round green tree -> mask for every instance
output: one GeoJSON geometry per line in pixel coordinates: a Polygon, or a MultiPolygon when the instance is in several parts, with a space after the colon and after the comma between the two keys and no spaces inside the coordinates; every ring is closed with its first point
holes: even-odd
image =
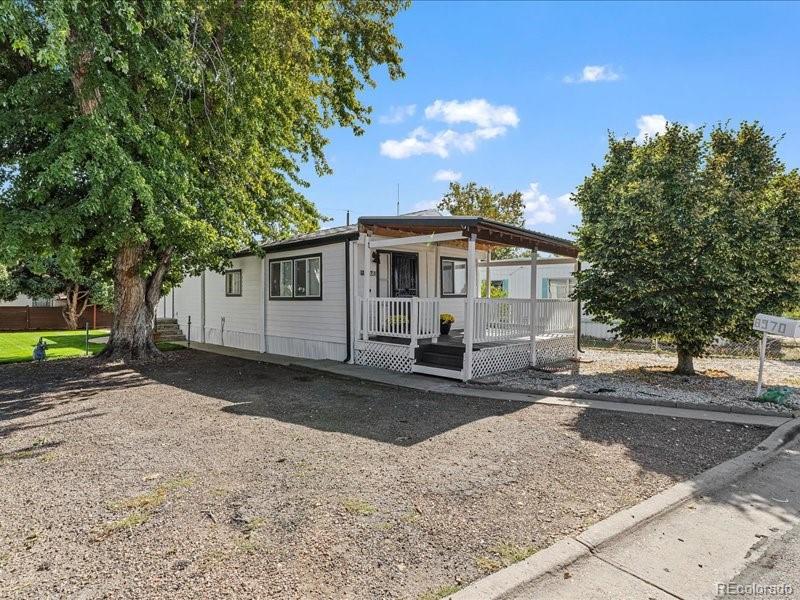
{"type": "Polygon", "coordinates": [[[669,124],[665,132],[640,142],[611,136],[604,164],[594,168],[573,196],[583,215],[576,233],[582,259],[592,265],[578,274],[576,295],[595,318],[612,326],[622,338],[655,337],[673,339],[678,349],[677,374],[694,374],[693,361],[718,336],[740,341],[751,337],[752,318],[759,312],[782,313],[800,300],[800,176],[796,170],[787,171],[776,155],[776,141],[756,123],[744,123],[737,129],[717,125],[706,137],[702,129],[694,130],[679,124],[669,124]]]}

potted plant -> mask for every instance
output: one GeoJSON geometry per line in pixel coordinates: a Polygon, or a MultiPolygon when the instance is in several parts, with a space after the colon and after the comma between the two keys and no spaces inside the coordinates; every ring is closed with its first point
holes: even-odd
{"type": "Polygon", "coordinates": [[[440,316],[440,331],[441,335],[449,335],[450,330],[455,318],[452,314],[448,313],[441,313],[440,316]]]}

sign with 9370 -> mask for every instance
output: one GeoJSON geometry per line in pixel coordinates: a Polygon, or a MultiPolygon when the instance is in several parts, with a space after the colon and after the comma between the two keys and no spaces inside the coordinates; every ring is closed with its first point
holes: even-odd
{"type": "Polygon", "coordinates": [[[774,316],[762,314],[758,314],[754,320],[753,329],[771,335],[792,338],[800,338],[800,321],[783,317],[774,316]]]}

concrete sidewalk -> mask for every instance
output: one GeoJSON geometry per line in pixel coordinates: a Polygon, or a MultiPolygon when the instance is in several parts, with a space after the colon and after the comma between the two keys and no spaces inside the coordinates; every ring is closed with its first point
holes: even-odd
{"type": "MultiPolygon", "coordinates": [[[[579,536],[571,542],[585,547],[575,552],[581,557],[571,564],[556,568],[528,582],[518,577],[512,589],[502,589],[502,572],[495,574],[498,593],[487,595],[487,589],[468,588],[455,596],[461,600],[480,598],[569,600],[648,599],[680,598],[690,600],[724,596],[720,587],[729,584],[789,585],[792,590],[785,598],[800,598],[800,575],[794,567],[800,551],[796,549],[784,555],[780,549],[790,547],[800,524],[800,440],[780,449],[771,461],[714,491],[677,507],[639,527],[595,547],[590,536],[579,536]]],[[[760,593],[749,597],[767,597],[760,593]]]]}
{"type": "Polygon", "coordinates": [[[499,400],[613,411],[754,425],[777,427],[789,421],[790,417],[725,412],[613,401],[558,397],[465,387],[456,381],[415,374],[408,374],[333,361],[305,359],[238,349],[215,345],[192,342],[191,348],[199,350],[261,362],[286,366],[294,366],[318,371],[333,375],[370,381],[386,385],[406,388],[429,392],[499,400]]]}

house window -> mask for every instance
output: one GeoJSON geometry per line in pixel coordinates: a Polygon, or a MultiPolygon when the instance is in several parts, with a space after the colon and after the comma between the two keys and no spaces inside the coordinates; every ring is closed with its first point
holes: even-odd
{"type": "Polygon", "coordinates": [[[461,297],[466,296],[467,290],[467,260],[455,258],[441,258],[441,265],[440,273],[441,285],[441,295],[444,297],[448,296],[453,297],[461,297]]]}
{"type": "Polygon", "coordinates": [[[283,299],[320,300],[322,296],[322,268],[321,255],[311,255],[270,261],[270,298],[279,300],[283,299]]]}
{"type": "Polygon", "coordinates": [[[321,291],[321,258],[317,256],[294,260],[294,271],[295,297],[319,298],[321,291]]]}
{"type": "Polygon", "coordinates": [[[291,298],[293,294],[293,289],[292,260],[283,260],[281,261],[272,261],[270,264],[270,298],[291,298]]]}
{"type": "Polygon", "coordinates": [[[574,289],[575,283],[575,278],[552,278],[544,280],[543,291],[544,291],[543,298],[560,299],[569,299],[570,295],[574,289]]]}
{"type": "Polygon", "coordinates": [[[502,279],[500,280],[491,280],[491,284],[492,288],[500,289],[504,292],[508,293],[509,287],[509,279],[502,279]]]}
{"type": "Polygon", "coordinates": [[[225,292],[226,296],[232,296],[236,297],[242,295],[242,270],[231,270],[225,272],[225,292]]]}

